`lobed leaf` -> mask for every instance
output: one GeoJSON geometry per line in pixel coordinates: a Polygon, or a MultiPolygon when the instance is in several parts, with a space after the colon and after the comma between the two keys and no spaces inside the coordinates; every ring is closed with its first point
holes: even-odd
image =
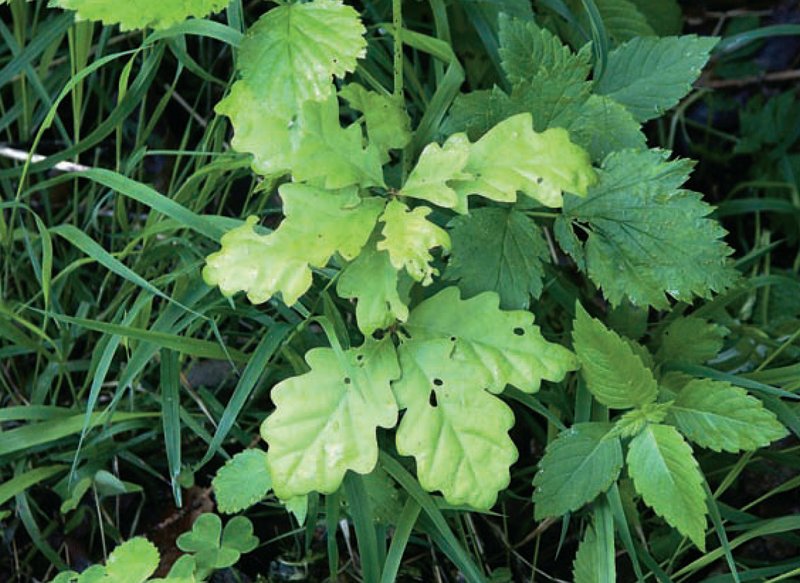
{"type": "Polygon", "coordinates": [[[230,0],[193,0],[189,3],[185,0],[128,0],[121,2],[114,0],[56,0],[56,5],[62,8],[76,11],[78,19],[102,21],[106,25],[119,24],[121,30],[150,28],[165,29],[190,17],[202,18],[225,8],[230,0]]]}

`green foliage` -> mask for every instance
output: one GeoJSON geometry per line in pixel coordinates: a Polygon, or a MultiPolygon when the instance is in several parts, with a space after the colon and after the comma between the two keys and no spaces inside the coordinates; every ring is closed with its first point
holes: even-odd
{"type": "Polygon", "coordinates": [[[673,361],[680,361],[695,364],[701,364],[716,357],[721,350],[728,331],[725,327],[694,317],[687,317],[677,319],[670,323],[661,334],[660,345],[656,354],[657,359],[664,362],[673,361]],[[687,339],[692,339],[688,343],[687,339]]]}
{"type": "Polygon", "coordinates": [[[248,449],[231,458],[217,473],[212,483],[218,509],[224,513],[236,513],[253,505],[263,498],[271,488],[271,479],[267,465],[267,458],[266,453],[258,449],[248,449]]]}
{"type": "Polygon", "coordinates": [[[197,579],[204,579],[215,570],[229,567],[237,562],[242,554],[249,553],[257,547],[259,542],[258,538],[253,535],[253,526],[249,519],[243,516],[237,516],[228,521],[223,530],[220,518],[216,514],[206,513],[199,516],[194,523],[191,531],[181,534],[176,541],[178,548],[185,552],[192,553],[196,564],[197,579]]]}
{"type": "Polygon", "coordinates": [[[194,0],[190,3],[183,0],[131,0],[121,3],[114,0],[55,0],[56,5],[69,10],[74,10],[80,19],[103,21],[105,25],[119,24],[122,30],[127,30],[151,27],[161,29],[167,28],[189,17],[201,18],[226,8],[228,0],[194,0]]]}

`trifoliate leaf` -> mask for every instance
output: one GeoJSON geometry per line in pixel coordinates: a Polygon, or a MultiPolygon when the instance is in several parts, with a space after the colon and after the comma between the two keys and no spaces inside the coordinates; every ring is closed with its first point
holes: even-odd
{"type": "Polygon", "coordinates": [[[413,279],[427,285],[431,284],[434,275],[438,275],[438,271],[430,265],[433,258],[430,252],[433,248],[440,247],[447,251],[451,245],[450,238],[446,231],[425,218],[433,211],[429,207],[421,206],[411,210],[403,203],[395,199],[387,204],[384,212],[380,219],[384,224],[382,231],[383,239],[377,243],[377,249],[388,252],[392,265],[399,270],[404,268],[413,279]]]}
{"type": "Polygon", "coordinates": [[[399,195],[426,200],[441,207],[454,208],[459,212],[467,212],[466,201],[460,200],[458,194],[446,183],[453,180],[470,179],[472,175],[462,172],[469,158],[471,146],[465,134],[456,134],[449,137],[443,146],[433,143],[427,145],[420,155],[416,165],[409,175],[399,195]]]}
{"type": "Polygon", "coordinates": [[[225,8],[230,0],[193,0],[189,3],[185,0],[129,0],[122,2],[115,0],[57,0],[56,5],[62,8],[76,11],[79,19],[102,21],[106,25],[119,24],[121,30],[148,28],[165,29],[190,17],[201,18],[225,8]]]}
{"type": "Polygon", "coordinates": [[[312,282],[311,267],[323,267],[334,253],[339,253],[346,259],[354,259],[366,243],[383,207],[383,200],[378,198],[360,199],[355,188],[332,192],[296,183],[287,183],[280,187],[279,192],[284,202],[285,219],[275,232],[267,235],[258,235],[254,229],[256,218],[251,216],[245,224],[225,234],[221,240],[222,249],[208,257],[202,274],[207,284],[219,286],[222,293],[229,296],[239,291],[245,291],[249,300],[256,304],[265,302],[280,291],[286,305],[292,305],[308,290],[312,282]]]}
{"type": "Polygon", "coordinates": [[[628,470],[637,492],[642,496],[646,504],[682,534],[690,538],[699,549],[705,550],[706,504],[702,485],[703,477],[690,447],[673,427],[665,425],[650,425],[631,441],[626,459],[628,470]]]}
{"type": "Polygon", "coordinates": [[[498,398],[486,392],[480,381],[482,376],[472,363],[452,358],[453,345],[448,339],[426,341],[412,340],[400,346],[399,355],[403,376],[392,385],[399,404],[408,409],[398,427],[396,439],[398,453],[415,457],[419,483],[428,491],[441,491],[448,502],[455,505],[466,504],[481,509],[489,509],[496,501],[498,492],[507,487],[510,481],[509,467],[517,458],[517,451],[507,432],[514,424],[514,415],[510,408],[498,398]]]}
{"type": "Polygon", "coordinates": [[[223,467],[218,470],[212,484],[219,511],[225,513],[235,513],[248,508],[264,498],[271,487],[271,480],[267,465],[267,457],[264,451],[257,449],[248,449],[237,454],[225,463],[223,467]]]}
{"type": "Polygon", "coordinates": [[[722,349],[728,331],[725,327],[711,323],[701,318],[689,316],[677,319],[668,325],[661,335],[659,348],[655,356],[660,362],[677,361],[694,364],[701,364],[714,358],[722,349]]]}
{"type": "Polygon", "coordinates": [[[761,401],[747,393],[744,389],[722,382],[706,379],[691,380],[679,393],[670,410],[670,418],[682,433],[690,440],[701,446],[717,451],[737,452],[757,449],[786,436],[788,431],[777,419],[774,413],[764,408],[761,401]]]}
{"type": "Polygon", "coordinates": [[[159,564],[160,556],[155,545],[143,537],[135,537],[116,547],[109,557],[105,565],[106,579],[115,583],[143,583],[155,572],[159,564]]]}
{"type": "MultiPolygon", "coordinates": [[[[191,555],[183,555],[172,565],[166,577],[162,578],[150,579],[148,583],[199,583],[195,575],[197,568],[195,558],[191,555]]],[[[79,581],[78,583],[83,583],[79,581]]]]}
{"type": "Polygon", "coordinates": [[[339,95],[346,100],[352,108],[363,113],[370,143],[380,150],[383,154],[382,161],[388,161],[388,150],[401,149],[411,141],[410,119],[403,107],[392,96],[379,94],[368,90],[356,83],[350,83],[340,90],[339,95]]]}
{"type": "Polygon", "coordinates": [[[567,131],[560,128],[549,129],[542,133],[533,132],[531,115],[526,113],[513,116],[496,125],[471,147],[469,159],[465,171],[472,175],[473,179],[453,181],[452,186],[461,197],[476,194],[501,202],[515,202],[518,190],[546,206],[561,207],[563,191],[585,196],[588,188],[596,179],[588,154],[570,141],[567,131]]]}
{"type": "MultiPolygon", "coordinates": [[[[669,306],[665,293],[681,301],[692,301],[695,296],[708,297],[712,292],[724,289],[734,281],[736,274],[726,258],[731,249],[720,239],[726,234],[716,221],[706,217],[713,209],[702,201],[700,195],[680,189],[691,169],[691,163],[684,160],[666,161],[667,152],[656,150],[635,151],[625,150],[610,155],[604,162],[599,182],[591,188],[587,198],[565,197],[564,219],[579,225],[588,235],[585,245],[586,268],[591,279],[602,288],[605,296],[614,305],[618,305],[626,295],[634,305],[651,305],[663,309],[669,306]]],[[[564,244],[564,228],[556,230],[560,243],[564,244]]]]}
{"type": "Polygon", "coordinates": [[[538,225],[522,213],[512,209],[486,207],[471,211],[469,215],[455,218],[449,225],[453,247],[449,264],[445,274],[446,279],[454,280],[467,298],[485,291],[493,291],[499,293],[501,309],[527,309],[531,295],[538,298],[542,291],[543,265],[549,258],[549,249],[538,225]]]}
{"type": "Polygon", "coordinates": [[[401,375],[392,341],[387,340],[379,342],[369,342],[362,347],[339,354],[328,348],[314,348],[306,354],[310,372],[283,381],[273,388],[271,395],[277,409],[262,424],[261,433],[268,445],[268,461],[275,494],[284,500],[314,491],[328,494],[337,490],[347,469],[363,474],[371,472],[377,461],[378,450],[376,436],[377,427],[392,428],[396,423],[398,409],[389,384],[401,375]]]}
{"type": "Polygon", "coordinates": [[[337,292],[340,297],[356,299],[356,318],[359,329],[366,337],[377,330],[385,328],[398,321],[405,322],[408,317],[407,299],[408,277],[396,270],[391,263],[388,252],[376,250],[374,239],[365,246],[360,255],[342,271],[337,282],[337,292]]]}
{"type": "Polygon", "coordinates": [[[533,482],[535,488],[533,496],[536,521],[548,517],[557,517],[579,509],[609,488],[619,475],[623,463],[622,450],[619,439],[609,435],[611,428],[607,423],[578,423],[562,433],[548,445],[533,482]]]}
{"type": "Polygon", "coordinates": [[[226,568],[238,562],[242,554],[247,553],[255,549],[259,542],[258,538],[253,535],[253,527],[249,519],[243,516],[237,516],[228,521],[223,531],[221,520],[216,514],[204,513],[195,520],[191,531],[181,534],[175,543],[181,551],[193,553],[197,567],[197,578],[203,580],[214,570],[226,568]]]}
{"type": "Polygon", "coordinates": [[[577,303],[573,335],[574,349],[581,364],[581,373],[586,380],[587,388],[599,402],[611,408],[622,409],[641,406],[654,401],[658,393],[658,385],[652,373],[634,352],[626,341],[592,317],[577,303]]]}
{"type": "Polygon", "coordinates": [[[601,162],[612,152],[627,149],[646,149],[646,138],[641,129],[641,125],[624,106],[607,97],[598,95],[591,95],[578,109],[574,118],[568,128],[571,139],[578,145],[586,149],[594,161],[601,162]]]}
{"type": "Polygon", "coordinates": [[[493,393],[501,393],[508,383],[523,391],[533,393],[539,389],[541,380],[559,381],[578,365],[574,355],[564,347],[544,339],[531,314],[523,311],[503,311],[499,309],[499,297],[496,293],[486,292],[467,300],[461,300],[458,287],[447,287],[413,309],[405,326],[414,340],[437,339],[446,338],[455,345],[454,359],[479,364],[481,384],[493,393]]]}
{"type": "Polygon", "coordinates": [[[675,105],[688,93],[709,58],[710,52],[719,40],[715,37],[688,36],[658,38],[652,37],[633,39],[609,52],[606,70],[593,89],[599,94],[609,96],[626,107],[638,121],[645,121],[658,117],[675,105]]]}

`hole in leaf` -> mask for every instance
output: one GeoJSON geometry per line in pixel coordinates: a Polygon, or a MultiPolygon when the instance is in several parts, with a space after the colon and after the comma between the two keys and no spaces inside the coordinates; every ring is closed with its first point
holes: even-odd
{"type": "Polygon", "coordinates": [[[444,384],[442,380],[438,378],[434,378],[436,379],[433,379],[433,384],[436,386],[441,386],[444,384]]]}
{"type": "Polygon", "coordinates": [[[451,342],[455,342],[457,340],[456,336],[451,336],[450,339],[451,342]]]}
{"type": "Polygon", "coordinates": [[[523,336],[525,332],[523,328],[521,327],[515,327],[513,331],[515,335],[519,336],[523,336]]]}
{"type": "Polygon", "coordinates": [[[380,340],[384,338],[385,334],[386,333],[382,330],[377,330],[372,333],[372,338],[376,340],[380,340]]]}
{"type": "Polygon", "coordinates": [[[437,407],[438,404],[436,394],[434,390],[431,390],[429,396],[429,404],[433,407],[437,407]]]}
{"type": "Polygon", "coordinates": [[[351,380],[350,377],[345,377],[343,381],[344,383],[344,384],[348,385],[351,384],[351,380]]]}
{"type": "Polygon", "coordinates": [[[356,360],[359,362],[363,362],[364,358],[365,358],[363,354],[359,354],[356,356],[356,360]]]}

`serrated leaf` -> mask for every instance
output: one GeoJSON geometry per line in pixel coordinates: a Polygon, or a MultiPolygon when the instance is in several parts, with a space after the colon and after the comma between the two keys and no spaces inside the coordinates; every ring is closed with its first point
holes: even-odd
{"type": "Polygon", "coordinates": [[[619,439],[608,435],[612,427],[603,423],[578,423],[562,433],[548,445],[533,482],[535,488],[533,496],[536,521],[548,517],[557,517],[579,509],[609,488],[619,475],[623,463],[622,450],[619,439]]]}
{"type": "Polygon", "coordinates": [[[371,472],[377,461],[378,450],[376,436],[377,427],[392,428],[396,423],[398,409],[389,384],[401,374],[392,342],[388,339],[380,342],[369,342],[360,348],[348,350],[340,354],[329,348],[314,348],[305,355],[310,369],[308,373],[284,380],[273,388],[271,395],[277,409],[262,424],[261,435],[269,445],[268,460],[274,491],[279,498],[287,499],[314,491],[328,494],[337,490],[347,469],[363,474],[371,472]]]}
{"type": "Polygon", "coordinates": [[[379,329],[386,328],[398,321],[403,322],[408,319],[407,295],[410,279],[395,269],[390,260],[388,252],[377,250],[374,240],[365,246],[359,256],[344,268],[337,281],[337,292],[340,297],[352,299],[356,299],[356,318],[359,329],[366,337],[379,329]]]}
{"type": "Polygon", "coordinates": [[[578,109],[568,128],[572,140],[587,151],[594,161],[601,162],[612,152],[628,149],[646,149],[646,138],[641,129],[641,125],[626,108],[612,99],[599,95],[591,95],[578,109]]]}
{"type": "Polygon", "coordinates": [[[218,470],[212,484],[219,511],[226,513],[235,513],[248,508],[264,498],[271,487],[271,480],[268,470],[266,453],[258,449],[248,449],[237,454],[225,463],[223,467],[218,470]]]}
{"type": "Polygon", "coordinates": [[[597,567],[600,562],[603,551],[599,544],[599,540],[593,527],[588,527],[586,530],[578,548],[573,564],[573,579],[575,583],[610,583],[600,578],[600,574],[597,567]]]}
{"type": "Polygon", "coordinates": [[[690,538],[699,549],[705,550],[706,505],[702,474],[689,446],[674,427],[663,425],[649,425],[630,442],[626,459],[628,470],[637,492],[642,496],[646,504],[682,534],[690,538]]]}
{"type": "Polygon", "coordinates": [[[469,159],[471,145],[464,134],[456,134],[449,137],[443,146],[433,143],[427,145],[423,150],[415,166],[409,175],[399,194],[403,196],[426,200],[432,203],[445,208],[454,208],[459,212],[466,212],[466,202],[460,202],[458,194],[447,183],[453,180],[472,178],[463,171],[469,159]]]}
{"type": "Polygon", "coordinates": [[[481,384],[493,393],[501,393],[507,384],[511,384],[523,391],[530,393],[538,391],[542,379],[557,381],[563,379],[567,372],[576,368],[577,363],[573,354],[562,346],[545,340],[530,313],[522,311],[503,311],[499,309],[499,295],[489,292],[462,301],[457,287],[447,287],[413,309],[405,326],[414,340],[447,339],[455,345],[454,358],[479,365],[481,384]]]}
{"type": "Polygon", "coordinates": [[[788,434],[786,429],[777,419],[774,413],[764,408],[761,401],[750,395],[743,389],[726,383],[709,379],[696,379],[685,385],[678,394],[669,411],[671,420],[686,437],[701,446],[717,451],[726,451],[734,453],[757,449],[784,437],[788,434]]]}
{"type": "MultiPolygon", "coordinates": [[[[685,160],[666,161],[667,152],[656,150],[614,152],[605,160],[598,183],[591,188],[587,198],[565,197],[564,219],[580,225],[588,235],[585,245],[586,268],[591,279],[602,288],[605,296],[614,305],[618,305],[626,295],[634,305],[650,305],[663,309],[669,306],[665,293],[679,300],[690,302],[695,296],[706,297],[729,286],[737,276],[727,259],[732,250],[721,240],[725,232],[716,221],[706,217],[713,209],[701,200],[700,195],[681,189],[691,169],[691,163],[685,160]]],[[[564,240],[562,229],[556,231],[562,244],[564,240]]]]}
{"type": "Polygon", "coordinates": [[[421,341],[412,340],[403,344],[398,352],[403,376],[392,385],[399,403],[407,410],[397,430],[396,443],[399,454],[414,456],[420,485],[428,491],[441,491],[448,502],[455,505],[467,504],[480,509],[489,509],[496,501],[498,492],[507,487],[510,481],[509,467],[517,458],[517,451],[507,432],[514,424],[514,415],[510,408],[498,398],[486,392],[480,383],[481,375],[472,363],[452,358],[453,343],[446,339],[421,341]]]}
{"type": "Polygon", "coordinates": [[[588,314],[581,305],[577,304],[573,335],[574,349],[581,364],[581,373],[586,380],[587,388],[599,402],[611,408],[622,409],[640,406],[654,401],[658,393],[658,385],[652,373],[634,352],[626,341],[588,314]]]}
{"type": "Polygon", "coordinates": [[[350,83],[340,90],[339,95],[347,101],[351,108],[363,113],[370,143],[383,152],[382,161],[389,161],[388,150],[404,148],[411,140],[410,118],[404,109],[391,95],[384,95],[368,90],[356,83],[350,83]]]}
{"type": "Polygon", "coordinates": [[[119,24],[121,30],[148,28],[165,29],[190,17],[201,18],[225,8],[230,0],[193,0],[189,3],[185,0],[129,0],[122,2],[115,0],[57,0],[56,4],[62,8],[76,11],[79,19],[102,21],[106,25],[119,24]]]}
{"type": "Polygon", "coordinates": [[[143,537],[135,537],[116,547],[107,560],[105,570],[107,579],[116,583],[143,583],[155,572],[159,564],[160,556],[155,545],[143,537]]]}
{"type": "Polygon", "coordinates": [[[391,263],[397,270],[405,269],[413,279],[429,286],[438,271],[429,264],[434,260],[430,251],[438,246],[448,251],[451,245],[450,238],[447,232],[425,218],[433,211],[428,207],[422,206],[411,209],[396,198],[387,204],[384,212],[380,219],[384,224],[382,231],[383,239],[377,242],[377,250],[388,252],[391,263]]]}
{"type": "Polygon", "coordinates": [[[523,113],[509,118],[496,125],[471,147],[469,160],[464,170],[474,177],[468,180],[455,180],[450,184],[464,201],[468,195],[476,194],[501,202],[516,202],[518,190],[548,207],[561,207],[563,191],[584,195],[596,179],[588,154],[570,141],[567,131],[561,128],[553,128],[537,134],[533,129],[531,114],[523,113]]]}
{"type": "Polygon", "coordinates": [[[456,281],[467,298],[486,291],[496,291],[500,297],[500,306],[504,309],[527,309],[531,295],[538,298],[541,293],[544,273],[543,263],[549,259],[549,249],[538,225],[519,211],[501,208],[487,207],[474,210],[468,215],[455,218],[449,225],[453,247],[445,278],[456,281]]]}
{"type": "Polygon", "coordinates": [[[354,259],[366,243],[383,207],[384,201],[376,197],[361,199],[354,188],[333,192],[295,183],[281,185],[279,191],[283,200],[286,218],[274,232],[267,235],[257,234],[254,229],[257,219],[251,216],[245,224],[225,234],[221,240],[222,249],[208,257],[202,276],[209,285],[219,286],[222,293],[229,296],[244,290],[249,300],[256,304],[265,302],[277,293],[281,293],[286,304],[291,306],[308,290],[312,282],[311,267],[324,267],[334,253],[339,253],[346,259],[354,259]]]}
{"type": "Polygon", "coordinates": [[[661,423],[665,419],[672,404],[672,401],[661,403],[649,403],[632,410],[628,411],[617,419],[614,424],[613,434],[623,438],[628,438],[633,437],[638,434],[649,424],[661,423]]]}
{"type": "Polygon", "coordinates": [[[662,333],[660,339],[660,345],[656,355],[659,362],[678,361],[694,364],[701,364],[714,358],[722,349],[728,331],[725,327],[711,323],[701,318],[689,316],[680,318],[670,323],[662,333]]]}
{"type": "Polygon", "coordinates": [[[688,36],[658,38],[652,37],[632,39],[609,53],[607,67],[604,74],[594,87],[596,93],[608,96],[625,106],[640,122],[658,117],[675,105],[688,93],[710,56],[710,52],[717,43],[719,38],[688,36]]]}

